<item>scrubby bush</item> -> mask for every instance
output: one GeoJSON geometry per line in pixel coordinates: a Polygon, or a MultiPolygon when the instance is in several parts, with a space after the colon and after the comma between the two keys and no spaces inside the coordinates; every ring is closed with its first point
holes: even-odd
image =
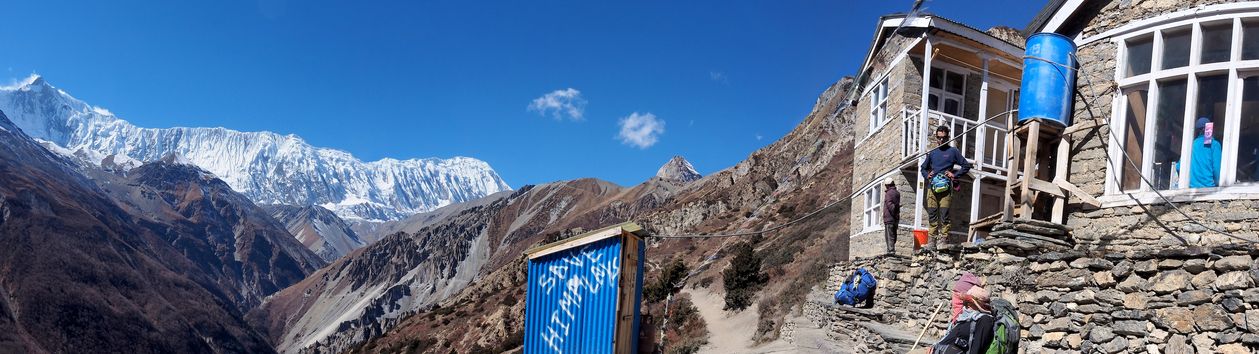
{"type": "Polygon", "coordinates": [[[729,267],[722,272],[724,285],[726,291],[725,302],[725,309],[743,310],[750,306],[755,293],[766,283],[768,277],[761,271],[761,257],[755,253],[751,244],[745,242],[734,245],[731,252],[734,256],[729,267]]]}
{"type": "Polygon", "coordinates": [[[667,298],[671,294],[675,293],[681,289],[680,284],[685,278],[689,271],[685,263],[679,259],[675,259],[662,269],[661,273],[651,282],[645,286],[643,291],[644,299],[647,303],[652,303],[661,301],[667,298]]]}

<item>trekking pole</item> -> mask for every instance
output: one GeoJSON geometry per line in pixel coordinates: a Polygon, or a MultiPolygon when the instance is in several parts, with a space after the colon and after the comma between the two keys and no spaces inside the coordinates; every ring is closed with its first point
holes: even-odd
{"type": "Polygon", "coordinates": [[[939,302],[935,310],[922,330],[914,343],[913,347],[911,348],[910,352],[913,352],[917,347],[919,343],[925,334],[926,330],[927,330],[942,307],[945,302],[939,302]]]}

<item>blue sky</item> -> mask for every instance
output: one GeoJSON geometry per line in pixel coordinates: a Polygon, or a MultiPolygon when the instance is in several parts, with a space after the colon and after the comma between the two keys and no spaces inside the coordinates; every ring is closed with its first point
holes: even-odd
{"type": "MultiPolygon", "coordinates": [[[[7,3],[0,38],[0,69],[10,82],[35,72],[77,97],[144,127],[219,126],[246,131],[266,130],[299,135],[314,145],[342,149],[362,159],[468,156],[486,160],[513,186],[592,176],[628,186],[643,182],[673,155],[684,155],[704,175],[731,166],[790,131],[807,114],[819,93],[842,76],[854,74],[867,49],[878,15],[907,11],[913,1],[500,1],[346,2],[265,0],[261,1],[96,2],[32,1],[7,3]],[[621,136],[623,122],[630,122],[627,136],[621,136]]],[[[934,1],[926,2],[926,10],[983,29],[997,25],[1024,28],[1045,1],[934,1]]]]}

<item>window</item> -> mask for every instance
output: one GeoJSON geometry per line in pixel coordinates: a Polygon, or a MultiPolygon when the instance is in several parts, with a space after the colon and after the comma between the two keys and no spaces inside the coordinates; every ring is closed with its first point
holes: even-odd
{"type": "Polygon", "coordinates": [[[1230,59],[1232,36],[1232,21],[1202,25],[1201,63],[1209,63],[1224,62],[1230,59]]]}
{"type": "Polygon", "coordinates": [[[1162,190],[1173,189],[1179,185],[1179,171],[1177,163],[1181,158],[1181,144],[1184,133],[1184,121],[1186,105],[1187,83],[1186,79],[1174,79],[1158,83],[1158,99],[1154,129],[1153,164],[1153,171],[1152,181],[1157,189],[1162,190]]]}
{"type": "Polygon", "coordinates": [[[1243,45],[1242,52],[1242,60],[1254,60],[1259,59],[1259,19],[1253,19],[1243,22],[1243,36],[1242,41],[1243,45]]]}
{"type": "Polygon", "coordinates": [[[1124,122],[1123,143],[1122,152],[1131,163],[1122,163],[1122,190],[1127,191],[1136,190],[1140,188],[1142,181],[1138,168],[1143,163],[1145,115],[1146,104],[1148,100],[1148,92],[1142,88],[1130,91],[1125,94],[1126,108],[1127,114],[1124,122]]]}
{"type": "Polygon", "coordinates": [[[1145,74],[1150,72],[1151,64],[1151,57],[1153,46],[1153,37],[1147,37],[1127,42],[1127,65],[1126,76],[1130,77],[1145,74]]]}
{"type": "Polygon", "coordinates": [[[1236,182],[1241,183],[1254,183],[1259,182],[1259,74],[1245,78],[1242,82],[1242,94],[1240,124],[1238,139],[1238,149],[1236,169],[1236,182]]]}
{"type": "Polygon", "coordinates": [[[1163,31],[1163,38],[1162,69],[1172,69],[1187,66],[1190,61],[1190,44],[1192,32],[1188,27],[1173,31],[1163,31]]]}
{"type": "Polygon", "coordinates": [[[865,193],[863,197],[865,204],[863,219],[863,224],[864,230],[872,230],[881,228],[882,224],[882,194],[878,185],[870,187],[865,193]]]}
{"type": "Polygon", "coordinates": [[[931,70],[929,90],[928,105],[930,109],[956,116],[962,117],[965,99],[965,75],[952,71],[940,68],[933,67],[931,70]]]}
{"type": "Polygon", "coordinates": [[[887,116],[888,83],[886,78],[878,83],[871,92],[870,119],[870,127],[869,134],[872,134],[881,126],[888,121],[887,116]]]}
{"type": "MultiPolygon", "coordinates": [[[[1230,188],[1234,186],[1259,186],[1259,60],[1259,17],[1253,13],[1225,19],[1214,17],[1204,20],[1193,19],[1119,37],[1121,64],[1116,69],[1120,91],[1111,124],[1115,138],[1109,143],[1115,159],[1107,189],[1109,193],[1208,188],[1230,188]]],[[[1251,194],[1253,188],[1237,191],[1251,194]]],[[[1200,195],[1187,193],[1181,196],[1200,195]]]]}

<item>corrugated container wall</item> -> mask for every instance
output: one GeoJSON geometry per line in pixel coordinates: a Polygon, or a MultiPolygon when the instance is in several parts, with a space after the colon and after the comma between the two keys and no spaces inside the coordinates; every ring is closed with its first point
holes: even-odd
{"type": "Polygon", "coordinates": [[[639,316],[642,287],[642,264],[644,248],[640,239],[630,232],[618,232],[618,235],[529,258],[525,329],[525,353],[636,353],[639,327],[639,316]]]}

